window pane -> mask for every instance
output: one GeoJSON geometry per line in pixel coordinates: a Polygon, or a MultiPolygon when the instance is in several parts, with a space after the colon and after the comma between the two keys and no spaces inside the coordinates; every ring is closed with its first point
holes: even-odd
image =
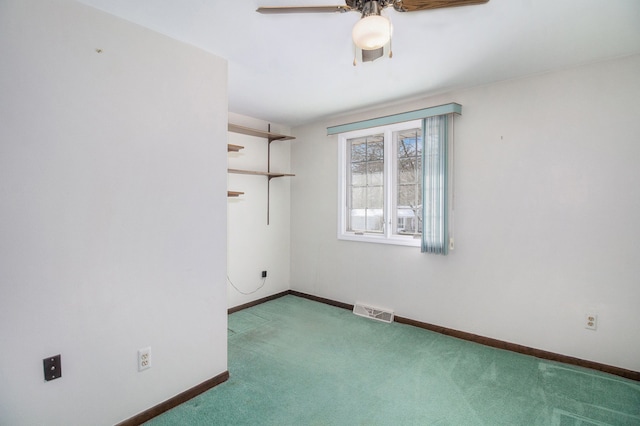
{"type": "Polygon", "coordinates": [[[397,157],[395,183],[395,212],[395,233],[414,235],[421,233],[422,197],[421,184],[423,140],[421,127],[403,131],[395,132],[394,137],[397,157]]]}
{"type": "Polygon", "coordinates": [[[397,234],[421,234],[421,226],[420,221],[421,209],[398,209],[397,224],[397,234]]]}
{"type": "Polygon", "coordinates": [[[378,186],[376,187],[368,187],[367,202],[367,208],[374,208],[382,210],[383,208],[383,186],[378,186]]]}
{"type": "Polygon", "coordinates": [[[422,142],[421,129],[419,128],[394,133],[397,141],[397,152],[398,158],[415,157],[420,157],[422,154],[422,142]]]}
{"type": "Polygon", "coordinates": [[[348,231],[382,232],[384,219],[384,134],[348,139],[350,154],[348,193],[350,193],[350,202],[348,216],[348,231]]]}
{"type": "Polygon", "coordinates": [[[398,176],[399,184],[414,183],[418,182],[421,170],[421,159],[417,158],[412,158],[408,159],[399,159],[398,164],[398,176]]]}
{"type": "Polygon", "coordinates": [[[383,140],[382,135],[378,135],[373,137],[369,138],[367,145],[367,158],[369,161],[376,160],[382,160],[384,156],[384,144],[383,140]]]}
{"type": "Polygon", "coordinates": [[[349,141],[351,145],[351,162],[360,162],[366,160],[366,138],[360,138],[358,139],[353,139],[349,141]]]}
{"type": "Polygon", "coordinates": [[[367,204],[366,202],[367,198],[367,191],[366,187],[354,187],[351,191],[351,209],[362,209],[366,208],[367,204]]]}
{"type": "Polygon", "coordinates": [[[372,162],[367,162],[367,181],[368,185],[382,185],[384,181],[383,177],[384,169],[384,165],[383,161],[376,161],[372,162]]]}
{"type": "Polygon", "coordinates": [[[349,231],[360,231],[365,229],[365,209],[351,209],[349,219],[349,231]]]}
{"type": "Polygon", "coordinates": [[[398,193],[398,208],[409,207],[416,207],[419,203],[419,194],[417,194],[417,185],[410,184],[412,185],[400,185],[398,193]]]}
{"type": "Polygon", "coordinates": [[[383,232],[383,213],[382,209],[366,209],[366,231],[373,232],[383,232]]]}
{"type": "Polygon", "coordinates": [[[351,186],[365,186],[367,182],[367,163],[351,163],[351,186]]]}

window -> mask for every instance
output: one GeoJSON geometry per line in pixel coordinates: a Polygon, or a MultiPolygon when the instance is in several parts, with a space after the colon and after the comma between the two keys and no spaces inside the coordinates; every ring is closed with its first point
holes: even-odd
{"type": "Polygon", "coordinates": [[[343,239],[415,246],[420,246],[420,239],[422,231],[422,161],[423,149],[422,122],[418,120],[340,134],[340,212],[338,238],[343,239]]]}
{"type": "Polygon", "coordinates": [[[453,249],[453,236],[450,216],[453,210],[452,182],[453,170],[453,116],[462,113],[462,106],[456,102],[412,111],[327,127],[327,135],[339,135],[339,156],[340,170],[338,238],[342,239],[416,246],[420,246],[423,253],[447,255],[449,249],[453,249]]]}

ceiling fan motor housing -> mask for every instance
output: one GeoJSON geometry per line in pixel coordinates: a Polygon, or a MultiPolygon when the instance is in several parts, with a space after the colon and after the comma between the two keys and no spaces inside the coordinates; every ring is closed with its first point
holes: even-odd
{"type": "Polygon", "coordinates": [[[354,10],[360,11],[364,17],[374,14],[380,14],[380,10],[381,10],[391,5],[398,11],[404,11],[401,0],[346,0],[345,2],[348,7],[354,10]]]}

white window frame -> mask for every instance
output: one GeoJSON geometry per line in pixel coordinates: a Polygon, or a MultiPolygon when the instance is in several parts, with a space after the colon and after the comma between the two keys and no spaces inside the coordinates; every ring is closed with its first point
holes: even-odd
{"type": "Polygon", "coordinates": [[[393,139],[393,133],[399,131],[415,128],[422,128],[422,119],[342,133],[338,135],[339,154],[338,159],[339,168],[338,179],[339,188],[338,193],[338,229],[337,238],[343,240],[420,247],[421,243],[421,236],[394,234],[394,199],[397,195],[394,190],[395,184],[394,166],[397,161],[397,156],[393,139]],[[380,133],[384,133],[384,229],[382,234],[366,233],[360,234],[347,230],[348,219],[347,198],[347,163],[349,156],[347,150],[347,140],[380,133]]]}

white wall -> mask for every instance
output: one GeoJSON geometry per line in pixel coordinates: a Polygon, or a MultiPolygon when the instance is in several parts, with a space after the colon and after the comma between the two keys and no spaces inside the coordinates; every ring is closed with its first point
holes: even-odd
{"type": "MultiPolygon", "coordinates": [[[[267,178],[263,176],[228,174],[228,189],[241,191],[245,194],[228,200],[228,277],[238,291],[228,282],[227,288],[228,306],[233,307],[284,291],[289,290],[290,234],[290,181],[296,177],[284,177],[272,179],[270,184],[269,225],[267,225],[267,178]],[[267,270],[267,279],[262,281],[261,274],[263,270],[267,270]]],[[[267,139],[228,132],[229,143],[244,146],[240,152],[228,154],[228,164],[230,168],[260,171],[267,171],[268,145],[267,139]]],[[[290,173],[290,144],[296,144],[292,141],[274,141],[271,145],[271,171],[290,173]]],[[[270,123],[238,114],[229,113],[229,121],[234,124],[266,131],[270,123]]],[[[288,135],[291,131],[289,127],[271,123],[271,132],[288,135]]]]}
{"type": "Polygon", "coordinates": [[[292,180],[291,285],[293,289],[348,303],[360,301],[394,309],[397,315],[536,348],[634,370],[640,371],[639,299],[640,253],[640,102],[640,55],[578,68],[489,85],[408,102],[293,129],[298,140],[292,147],[292,163],[299,176],[292,180]],[[337,137],[326,137],[326,126],[442,104],[455,101],[463,105],[463,115],[455,121],[455,250],[447,257],[421,254],[416,248],[337,241],[337,137]],[[599,330],[585,330],[582,319],[588,311],[599,314],[599,330]]]}
{"type": "Polygon", "coordinates": [[[224,60],[72,1],[5,0],[0,3],[0,271],[0,425],[105,425],[119,422],[226,370],[226,178],[227,66],[224,60]],[[43,378],[42,358],[61,353],[63,377],[47,383],[43,378]],[[137,349],[152,346],[152,369],[137,373],[137,349]]]}

